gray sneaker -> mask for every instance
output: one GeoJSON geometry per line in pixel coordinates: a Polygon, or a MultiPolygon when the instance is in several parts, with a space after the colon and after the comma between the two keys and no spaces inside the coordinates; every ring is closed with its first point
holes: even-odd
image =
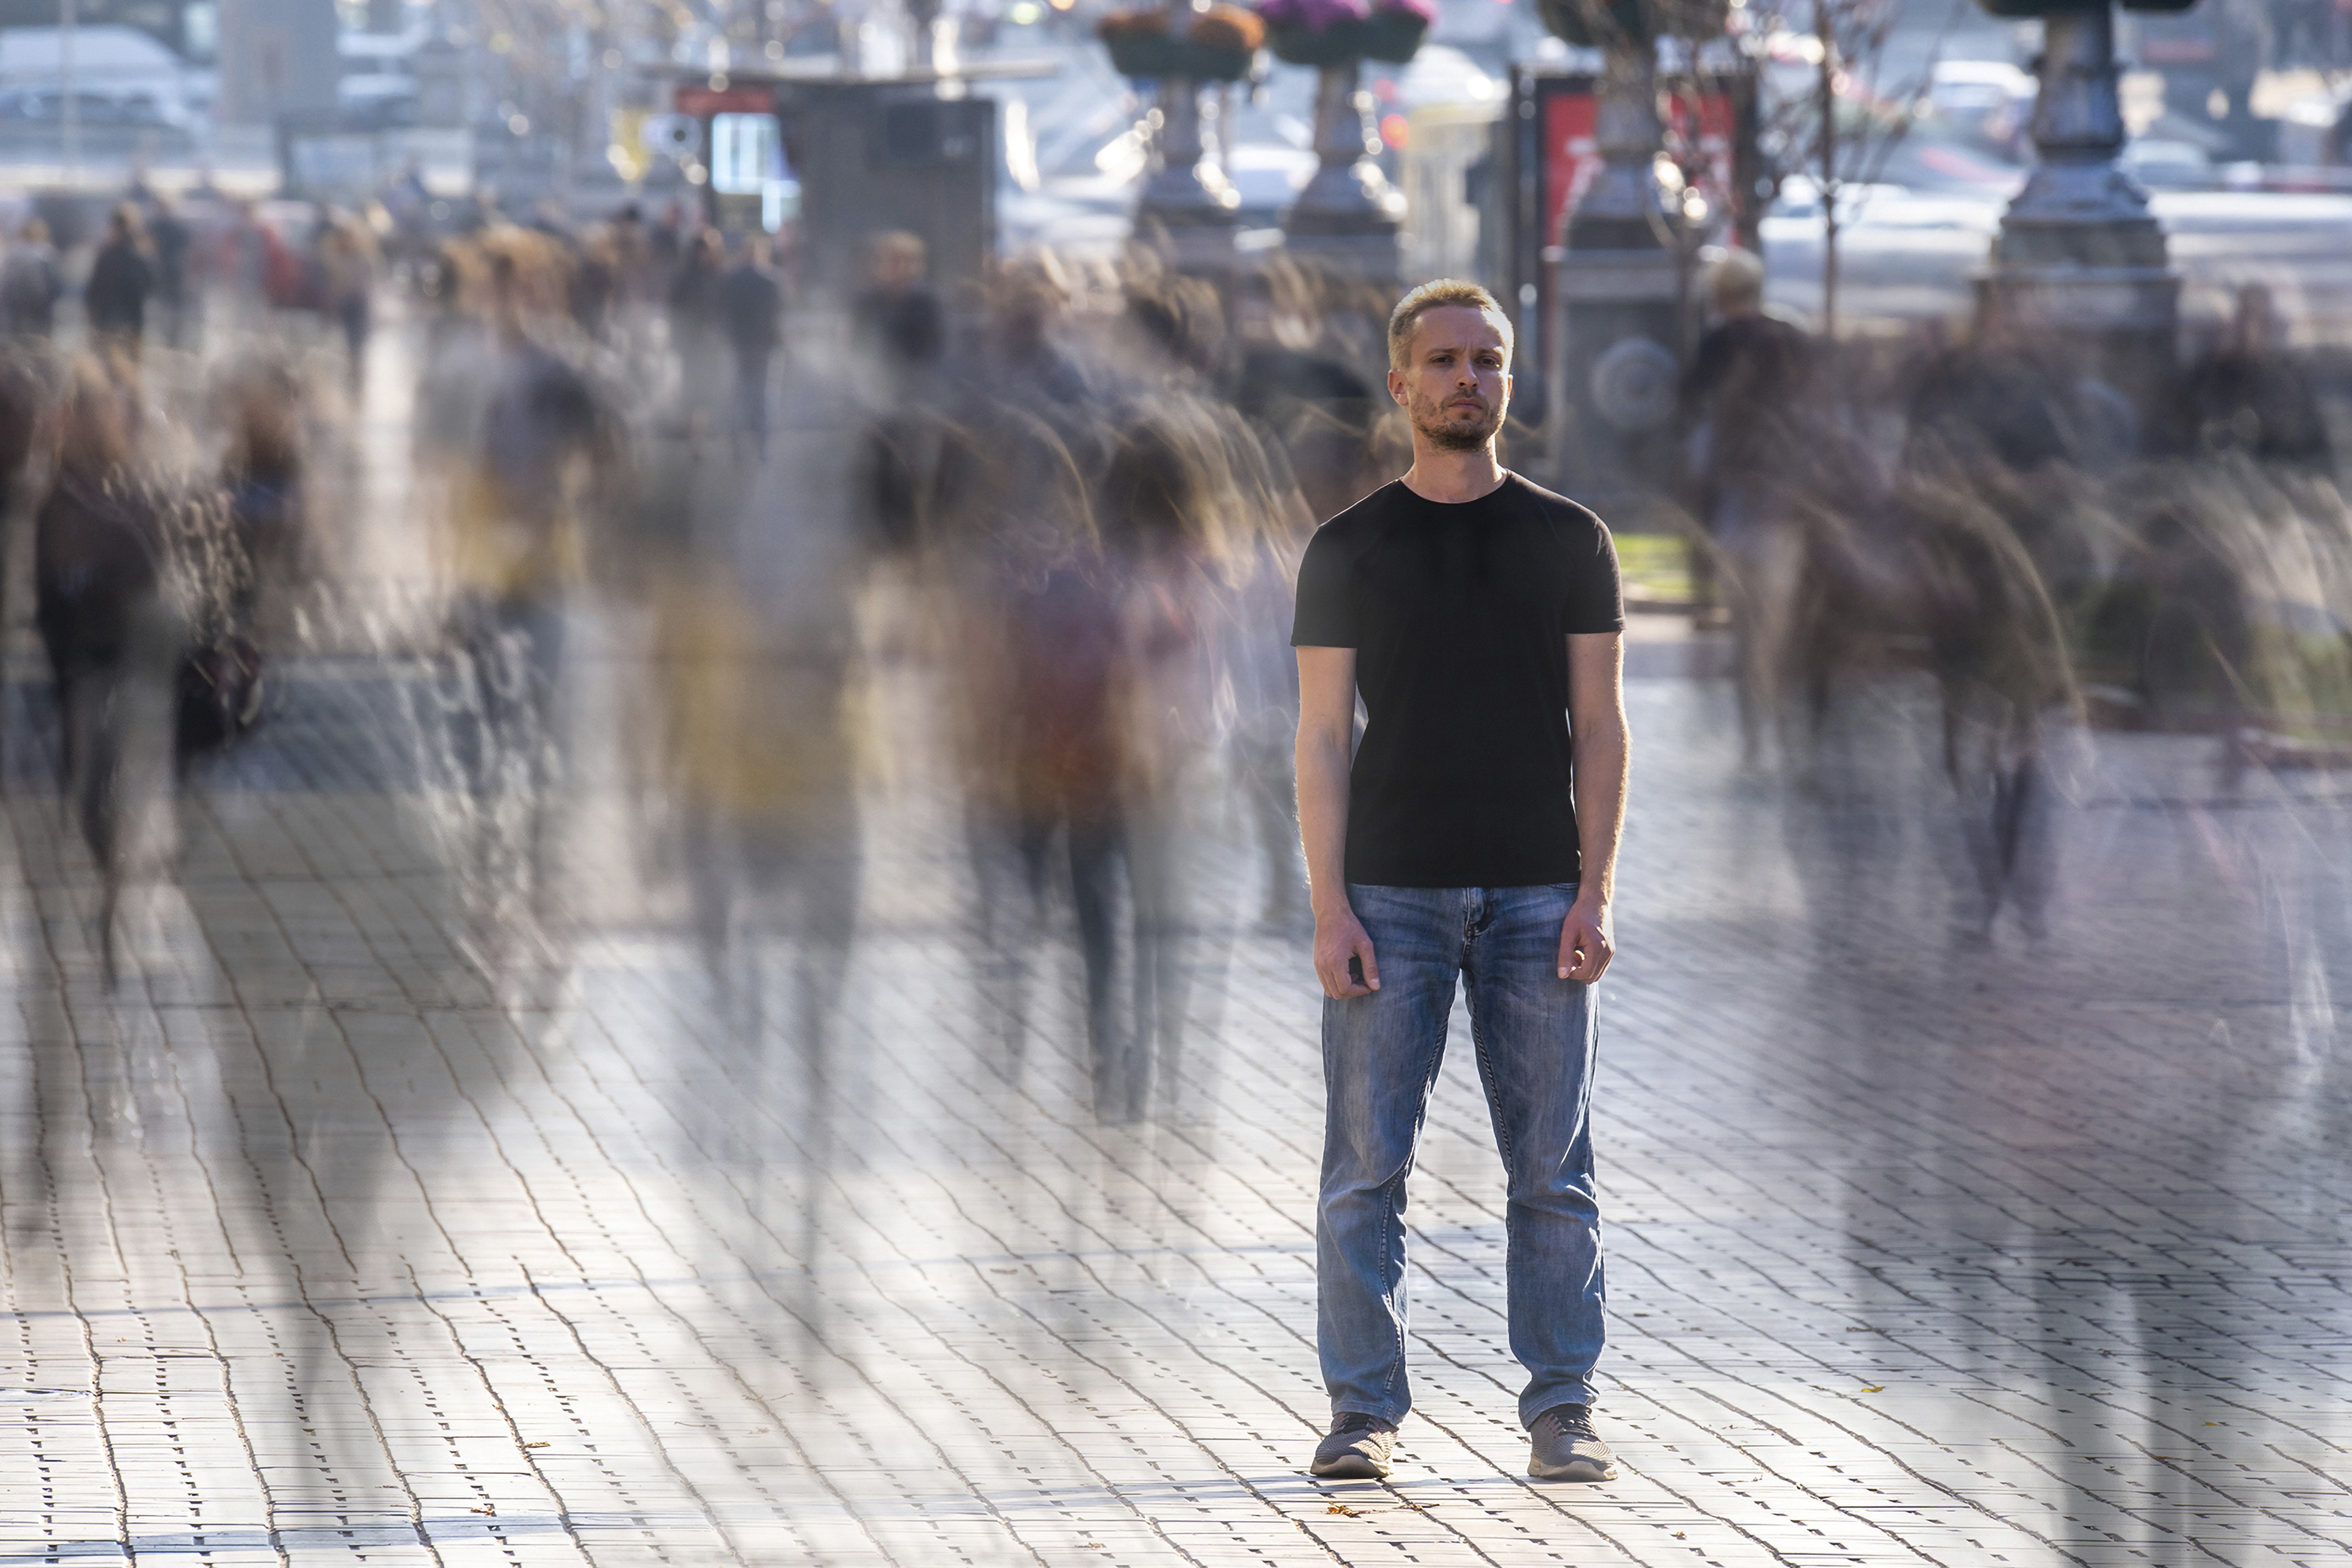
{"type": "Polygon", "coordinates": [[[1618,1473],[1612,1452],[1595,1432],[1589,1405],[1565,1403],[1539,1415],[1530,1429],[1533,1441],[1528,1474],[1541,1480],[1593,1482],[1616,1479],[1618,1473]]]}
{"type": "Polygon", "coordinates": [[[1387,1478],[1392,1471],[1391,1456],[1398,1430],[1395,1424],[1368,1414],[1346,1412],[1336,1416],[1331,1431],[1318,1448],[1309,1472],[1318,1478],[1354,1479],[1387,1478]]]}

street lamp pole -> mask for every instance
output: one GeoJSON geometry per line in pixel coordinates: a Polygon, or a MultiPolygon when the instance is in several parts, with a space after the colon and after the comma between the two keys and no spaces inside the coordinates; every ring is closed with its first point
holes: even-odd
{"type": "MultiPolygon", "coordinates": [[[[1137,209],[1138,231],[1151,232],[1163,245],[1170,260],[1181,269],[1229,267],[1234,262],[1238,197],[1218,167],[1206,162],[1201,104],[1202,81],[1191,77],[1160,77],[1156,93],[1160,121],[1155,139],[1156,165],[1147,178],[1137,209]]],[[[1166,26],[1170,37],[1184,38],[1192,20],[1191,0],[1169,0],[1166,26]]],[[[1220,134],[1230,134],[1228,127],[1219,126],[1220,134]]]]}
{"type": "Polygon", "coordinates": [[[68,185],[78,188],[80,182],[80,149],[77,59],[78,8],[77,0],[61,0],[60,26],[61,150],[68,185]]]}
{"type": "MultiPolygon", "coordinates": [[[[2167,382],[2174,367],[2180,279],[2169,267],[2166,240],[2143,191],[2117,162],[2126,137],[2118,92],[2113,12],[2104,1],[2086,6],[2060,0],[1983,0],[1988,10],[2003,16],[2041,16],[2044,31],[2037,100],[2031,126],[2037,165],[2005,214],[1977,293],[1979,322],[2075,346],[2091,376],[2140,403],[2167,382]]],[[[2126,0],[2127,8],[2147,11],[2184,10],[2192,0],[2126,0]]]]}

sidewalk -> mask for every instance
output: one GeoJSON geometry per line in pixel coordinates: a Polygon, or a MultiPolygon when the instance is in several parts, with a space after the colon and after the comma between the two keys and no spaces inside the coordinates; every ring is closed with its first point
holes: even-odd
{"type": "MultiPolygon", "coordinates": [[[[550,803],[468,794],[448,675],[429,655],[429,538],[406,513],[405,365],[386,346],[329,549],[362,640],[287,669],[287,708],[187,793],[179,883],[133,902],[121,988],[100,987],[88,859],[59,810],[29,666],[6,689],[0,977],[16,1007],[0,1051],[0,1562],[461,1564],[1822,1564],[2334,1566],[2352,1545],[2351,1130],[2336,996],[2352,997],[2352,790],[2317,769],[2221,784],[2201,739],[2070,736],[2053,756],[2049,938],[1954,936],[1960,825],[1925,683],[1843,692],[1809,786],[1740,777],[1729,688],[1696,662],[1722,655],[1675,616],[1638,617],[1629,686],[1636,774],[1595,1126],[1612,1286],[1602,1414],[1623,1479],[1591,1488],[1528,1484],[1503,1320],[1501,1181],[1458,1010],[1412,1192],[1414,1411],[1392,1484],[1312,1482],[1303,1465],[1328,1417],[1314,1359],[1313,1201],[1321,1116],[1315,992],[1301,931],[1265,927],[1238,793],[1206,772],[1185,841],[1195,871],[1186,1049],[1146,1126],[1093,1119],[1067,915],[1010,942],[980,940],[963,807],[938,737],[950,701],[919,643],[868,639],[850,692],[866,748],[853,810],[783,858],[706,841],[659,784],[634,608],[607,605],[573,627],[570,789],[550,803]]],[[[741,507],[708,470],[678,483],[699,549],[815,651],[852,641],[822,509],[845,443],[803,431],[796,489],[773,479],[741,507]]]]}

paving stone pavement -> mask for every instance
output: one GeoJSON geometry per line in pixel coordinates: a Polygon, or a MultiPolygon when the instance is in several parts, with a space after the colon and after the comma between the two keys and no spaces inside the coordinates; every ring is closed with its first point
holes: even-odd
{"type": "MultiPolygon", "coordinates": [[[[2333,999],[2346,983],[2347,798],[2327,776],[2217,780],[2198,741],[2112,736],[2070,742],[2051,935],[1950,936],[1952,813],[1927,758],[1924,707],[1899,682],[1859,693],[1811,789],[1739,778],[1719,684],[1634,682],[1640,789],[1624,873],[1623,959],[1607,985],[1599,1130],[1612,1290],[1603,1416],[1623,1478],[1587,1488],[1528,1483],[1503,1325],[1499,1176],[1473,1076],[1456,1053],[1433,1110],[1412,1208],[1414,1411],[1391,1483],[1317,1484],[1301,1469],[1324,1414],[1312,1351],[1317,1011],[1299,933],[1261,928],[1227,791],[1202,781],[1191,1042],[1161,1114],[1136,1128],[1091,1116],[1065,935],[1029,936],[1026,1030],[1007,1030],[1002,979],[971,934],[953,791],[916,768],[865,790],[856,906],[751,919],[716,965],[653,854],[593,858],[607,917],[531,919],[486,893],[462,804],[401,741],[403,672],[302,669],[278,722],[185,797],[184,873],[133,912],[130,979],[109,994],[89,940],[94,889],[47,789],[37,692],[12,687],[5,1040],[5,1442],[0,1559],[415,1563],[2339,1563],[2352,1541],[2345,1097],[2333,999]],[[794,1033],[795,997],[845,963],[825,1050],[794,1033]]],[[[919,661],[877,669],[874,701],[914,713],[939,697],[919,661]]]]}
{"type": "MultiPolygon", "coordinates": [[[[1529,1483],[1503,1326],[1501,1176],[1471,1069],[1457,1050],[1433,1103],[1411,1210],[1415,1408],[1390,1484],[1313,1482],[1303,1464],[1327,1418],[1313,1354],[1312,1202],[1320,1133],[1316,997],[1301,931],[1257,921],[1265,886],[1240,789],[1210,760],[1188,790],[1187,1027],[1147,1123],[1106,1126],[1094,1117],[1066,910],[982,929],[962,800],[938,743],[955,704],[901,605],[831,606],[810,528],[712,546],[813,646],[854,642],[855,795],[781,841],[717,833],[646,780],[663,675],[644,662],[645,604],[592,601],[575,615],[558,792],[469,788],[480,753],[447,664],[397,637],[289,663],[281,712],[184,791],[178,876],[131,900],[121,984],[101,980],[90,864],[59,810],[45,692],[20,631],[0,713],[0,1563],[1021,1564],[2338,1564],[2352,1542],[2347,1074],[2335,996],[2352,996],[2352,794],[2330,773],[2223,777],[2194,737],[2065,735],[2053,751],[2048,935],[1969,936],[1959,821],[1925,693],[1895,677],[1847,691],[1803,785],[1739,775],[1720,681],[1634,680],[1636,779],[1596,1117],[1612,1292],[1602,1419],[1623,1474],[1597,1487],[1529,1483]]],[[[415,533],[375,527],[326,553],[399,589],[427,552],[415,533]]],[[[389,416],[363,430],[376,509],[404,507],[406,427],[389,416]]],[[[377,626],[429,624],[417,594],[377,626]]]]}

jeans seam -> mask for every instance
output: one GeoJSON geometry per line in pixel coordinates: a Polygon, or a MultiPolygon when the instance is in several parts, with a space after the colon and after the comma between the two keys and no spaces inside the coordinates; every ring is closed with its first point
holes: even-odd
{"type": "MultiPolygon", "coordinates": [[[[1404,1166],[1383,1196],[1381,1252],[1384,1262],[1391,1249],[1391,1242],[1399,1227],[1398,1208],[1416,1160],[1419,1138],[1425,1130],[1427,1109],[1435,1082],[1442,1069],[1442,1043],[1424,1076],[1404,1166]]],[[[1384,1379],[1381,1391],[1384,1401],[1393,1406],[1396,1384],[1406,1373],[1410,1344],[1404,1321],[1410,1264],[1402,1262],[1393,1290],[1396,1311],[1392,1317],[1394,1356],[1389,1375],[1384,1379]]]]}
{"type": "Polygon", "coordinates": [[[1498,1151],[1504,1165],[1507,1179],[1507,1184],[1512,1166],[1512,1153],[1509,1131],[1503,1111],[1485,1029],[1474,997],[1468,1009],[1475,1051],[1496,1136],[1498,1151]]]}

